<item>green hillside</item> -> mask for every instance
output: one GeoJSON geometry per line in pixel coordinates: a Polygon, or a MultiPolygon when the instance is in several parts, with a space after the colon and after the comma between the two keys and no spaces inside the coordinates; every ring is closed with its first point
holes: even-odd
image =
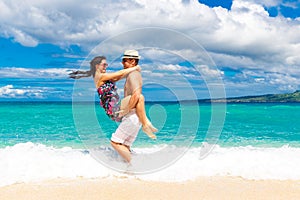
{"type": "MultiPolygon", "coordinates": [[[[300,90],[294,91],[296,92],[285,94],[271,94],[256,96],[247,96],[241,97],[227,98],[226,100],[229,103],[257,103],[280,102],[300,102],[300,90]]],[[[224,99],[215,99],[211,101],[214,102],[225,102],[225,100],[224,99]]]]}

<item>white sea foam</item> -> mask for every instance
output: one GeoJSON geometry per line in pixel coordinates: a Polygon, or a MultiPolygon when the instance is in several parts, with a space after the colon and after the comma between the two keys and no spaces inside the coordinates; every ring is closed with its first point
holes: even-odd
{"type": "MultiPolygon", "coordinates": [[[[162,164],[160,169],[146,174],[130,175],[115,171],[95,159],[95,151],[110,158],[108,160],[118,163],[124,169],[128,169],[128,166],[121,162],[115,153],[109,148],[102,148],[87,151],[68,147],[58,149],[39,144],[27,143],[22,143],[11,147],[0,149],[0,186],[21,182],[39,181],[58,178],[73,178],[80,177],[91,178],[118,177],[120,176],[135,177],[146,180],[173,181],[180,181],[191,180],[201,176],[240,176],[247,179],[277,179],[281,180],[294,179],[300,179],[300,148],[293,148],[288,146],[284,146],[280,148],[261,148],[249,146],[245,147],[225,147],[216,146],[212,152],[206,157],[200,160],[200,148],[193,147],[187,150],[183,156],[176,157],[173,161],[167,164],[162,164]]],[[[130,168],[134,170],[135,164],[156,162],[165,161],[167,157],[172,156],[180,148],[172,147],[164,147],[160,146],[151,148],[135,148],[136,154],[133,158],[133,164],[130,168]],[[154,152],[158,152],[157,158],[149,156],[154,152]]]]}
{"type": "Polygon", "coordinates": [[[74,149],[68,147],[57,149],[43,145],[30,143],[22,143],[11,147],[7,147],[4,149],[0,149],[0,186],[7,185],[19,182],[24,182],[37,181],[58,178],[66,178],[85,177],[89,178],[98,177],[104,177],[113,173],[97,162],[87,153],[83,151],[74,149]]]}

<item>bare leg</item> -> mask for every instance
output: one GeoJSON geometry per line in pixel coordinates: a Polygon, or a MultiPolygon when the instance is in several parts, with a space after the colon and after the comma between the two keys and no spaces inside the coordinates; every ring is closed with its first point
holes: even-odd
{"type": "Polygon", "coordinates": [[[147,122],[150,120],[148,120],[146,115],[145,112],[145,107],[144,96],[141,94],[138,101],[136,105],[136,113],[140,121],[143,126],[147,125],[147,122]]]}
{"type": "Polygon", "coordinates": [[[143,128],[142,129],[150,138],[155,139],[156,139],[156,136],[152,133],[159,131],[155,128],[147,117],[145,111],[145,106],[144,97],[141,93],[138,103],[137,101],[136,109],[136,113],[139,119],[142,124],[143,128]]]}
{"type": "Polygon", "coordinates": [[[129,147],[122,144],[114,143],[116,142],[111,141],[111,143],[112,147],[120,154],[118,155],[121,155],[129,164],[131,160],[131,158],[130,148],[129,147]]]}

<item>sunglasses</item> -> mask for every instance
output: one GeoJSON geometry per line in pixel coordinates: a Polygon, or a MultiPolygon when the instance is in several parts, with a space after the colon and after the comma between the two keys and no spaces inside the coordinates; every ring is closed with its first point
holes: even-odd
{"type": "Polygon", "coordinates": [[[107,63],[101,63],[103,64],[99,64],[105,67],[109,66],[108,65],[107,63]]]}
{"type": "Polygon", "coordinates": [[[132,58],[125,58],[121,60],[123,61],[121,62],[127,62],[133,60],[132,58]]]}

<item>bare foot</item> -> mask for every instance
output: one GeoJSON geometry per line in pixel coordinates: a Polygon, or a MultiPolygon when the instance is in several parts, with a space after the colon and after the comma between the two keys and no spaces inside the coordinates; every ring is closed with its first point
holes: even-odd
{"type": "Polygon", "coordinates": [[[148,124],[148,125],[150,128],[152,132],[157,132],[159,130],[153,126],[151,122],[149,123],[148,124]]]}
{"type": "Polygon", "coordinates": [[[151,132],[157,132],[158,130],[158,129],[154,127],[152,123],[147,119],[146,124],[146,126],[150,128],[151,132]]]}
{"type": "Polygon", "coordinates": [[[152,139],[156,139],[156,135],[154,134],[153,133],[151,127],[150,125],[149,127],[149,124],[146,125],[142,127],[143,132],[145,132],[148,136],[149,137],[152,139]]]}

